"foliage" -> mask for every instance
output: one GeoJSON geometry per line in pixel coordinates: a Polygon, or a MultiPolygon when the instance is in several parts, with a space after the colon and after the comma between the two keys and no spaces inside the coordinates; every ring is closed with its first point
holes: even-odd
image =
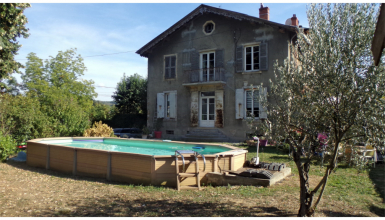
{"type": "Polygon", "coordinates": [[[91,117],[91,122],[93,123],[97,121],[107,121],[112,119],[117,112],[116,108],[115,106],[111,106],[98,102],[94,101],[93,104],[90,117],[91,117]]]}
{"type": "MultiPolygon", "coordinates": [[[[275,63],[276,79],[271,84],[269,112],[269,119],[273,125],[271,131],[276,140],[285,140],[290,146],[294,161],[298,169],[300,181],[300,207],[298,216],[309,216],[313,215],[325,189],[329,175],[334,170],[338,154],[338,147],[340,143],[353,144],[360,142],[367,142],[376,143],[378,147],[384,139],[385,121],[385,115],[384,102],[381,98],[385,96],[385,86],[384,65],[382,64],[378,67],[373,66],[373,59],[370,49],[377,16],[375,4],[362,4],[312,4],[307,12],[311,29],[307,34],[298,29],[296,45],[291,45],[291,54],[282,67],[275,63]],[[311,162],[317,149],[320,145],[317,135],[320,131],[328,134],[327,144],[333,156],[328,160],[329,164],[321,181],[311,191],[309,183],[309,173],[311,162]],[[321,188],[317,201],[313,203],[315,195],[321,188]]],[[[267,122],[264,126],[268,126],[267,122]]]]}
{"type": "Polygon", "coordinates": [[[147,114],[147,79],[142,78],[141,76],[135,73],[134,75],[128,77],[124,74],[120,82],[118,82],[116,89],[112,98],[116,102],[116,106],[119,110],[120,113],[127,114],[147,114]]]}
{"type": "Polygon", "coordinates": [[[29,36],[28,29],[24,26],[28,22],[26,17],[23,13],[26,8],[31,7],[30,3],[1,3],[0,6],[0,88],[3,87],[1,80],[14,72],[19,73],[19,68],[23,68],[23,65],[20,63],[15,61],[14,58],[21,46],[17,40],[17,38],[22,37],[26,38],[29,36]]]}
{"type": "Polygon", "coordinates": [[[12,138],[10,135],[3,135],[3,134],[0,130],[0,161],[3,162],[11,155],[15,153],[16,151],[16,143],[12,138]]]}
{"type": "Polygon", "coordinates": [[[86,70],[86,68],[80,55],[76,55],[75,49],[71,49],[64,52],[60,51],[56,56],[44,61],[36,56],[33,52],[29,54],[25,72],[22,76],[24,88],[28,90],[28,96],[37,99],[41,106],[40,110],[47,118],[52,131],[52,136],[77,136],[83,134],[84,130],[90,126],[90,116],[92,109],[93,102],[92,100],[96,95],[92,80],[85,80],[80,78],[86,70]]]}
{"type": "Polygon", "coordinates": [[[157,118],[157,119],[154,126],[155,126],[155,130],[158,131],[160,131],[163,126],[163,118],[157,118]]]}
{"type": "Polygon", "coordinates": [[[11,135],[13,139],[19,142],[23,142],[30,139],[41,137],[48,137],[53,136],[53,130],[54,126],[50,126],[49,120],[41,110],[41,106],[38,100],[28,95],[26,96],[21,95],[13,96],[10,94],[4,94],[0,100],[0,131],[5,135],[11,135]]]}
{"type": "Polygon", "coordinates": [[[150,129],[146,126],[143,126],[142,133],[142,134],[147,135],[150,133],[150,129]]]}
{"type": "Polygon", "coordinates": [[[83,136],[86,137],[112,137],[114,136],[114,132],[112,128],[107,125],[102,123],[102,121],[98,121],[100,122],[95,122],[92,128],[85,130],[83,136]]]}

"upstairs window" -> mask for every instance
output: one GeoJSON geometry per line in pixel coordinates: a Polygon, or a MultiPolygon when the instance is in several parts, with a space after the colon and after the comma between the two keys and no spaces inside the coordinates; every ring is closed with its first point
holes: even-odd
{"type": "Polygon", "coordinates": [[[176,75],[176,55],[169,55],[171,56],[166,56],[164,60],[165,60],[165,79],[175,79],[176,75]]]}
{"type": "Polygon", "coordinates": [[[255,71],[260,70],[260,62],[259,57],[260,59],[259,51],[260,53],[259,45],[254,45],[256,46],[248,46],[244,48],[245,50],[245,70],[248,71],[255,71]]]}

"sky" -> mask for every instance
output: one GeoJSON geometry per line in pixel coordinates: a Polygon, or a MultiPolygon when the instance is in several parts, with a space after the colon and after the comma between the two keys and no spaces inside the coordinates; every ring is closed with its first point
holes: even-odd
{"type": "MultiPolygon", "coordinates": [[[[18,62],[25,64],[27,55],[32,52],[44,60],[57,55],[58,51],[65,51],[72,48],[77,48],[76,52],[82,56],[87,70],[81,78],[94,81],[95,90],[98,95],[94,100],[107,101],[112,101],[111,96],[116,89],[116,85],[121,79],[124,72],[127,77],[136,73],[147,78],[147,59],[135,53],[139,49],[200,5],[200,3],[69,3],[32,3],[32,7],[24,10],[27,19],[30,36],[25,39],[19,37],[19,41],[22,46],[15,58],[18,62]]],[[[306,13],[306,4],[302,3],[285,4],[281,3],[264,3],[270,10],[270,20],[275,22],[284,24],[286,20],[296,14],[299,20],[299,24],[308,28],[306,13]]],[[[211,6],[242,13],[258,18],[260,3],[203,3],[211,6]]],[[[20,83],[21,81],[20,74],[13,74],[20,83]]]]}

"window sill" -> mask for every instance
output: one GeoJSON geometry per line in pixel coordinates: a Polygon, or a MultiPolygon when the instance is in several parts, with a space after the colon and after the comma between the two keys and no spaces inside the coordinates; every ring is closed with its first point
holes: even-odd
{"type": "Polygon", "coordinates": [[[175,78],[164,78],[165,81],[175,81],[177,79],[175,78]]]}
{"type": "Polygon", "coordinates": [[[260,71],[243,71],[242,74],[258,74],[263,72],[259,70],[260,71]]]}

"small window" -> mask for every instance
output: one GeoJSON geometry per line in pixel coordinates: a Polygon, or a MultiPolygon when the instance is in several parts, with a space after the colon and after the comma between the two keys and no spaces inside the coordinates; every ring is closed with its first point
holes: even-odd
{"type": "Polygon", "coordinates": [[[245,70],[248,71],[255,71],[260,69],[260,52],[259,45],[254,45],[256,46],[248,46],[244,48],[245,54],[245,70]]]}
{"type": "Polygon", "coordinates": [[[170,56],[166,56],[165,59],[165,79],[175,79],[176,73],[176,56],[174,55],[170,56]]]}
{"type": "Polygon", "coordinates": [[[213,34],[212,33],[215,29],[215,23],[212,21],[207,21],[203,26],[203,32],[207,35],[213,34]]]}

